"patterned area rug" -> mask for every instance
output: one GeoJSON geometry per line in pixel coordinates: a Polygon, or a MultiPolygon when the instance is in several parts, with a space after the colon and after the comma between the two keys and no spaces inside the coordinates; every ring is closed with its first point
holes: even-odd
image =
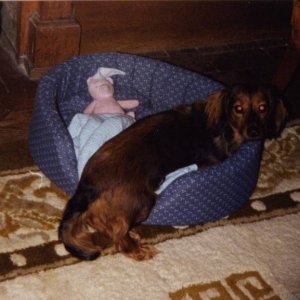
{"type": "Polygon", "coordinates": [[[113,249],[107,249],[106,255],[93,262],[81,262],[67,254],[57,237],[57,228],[67,197],[58,189],[35,167],[19,170],[0,172],[0,299],[19,299],[24,293],[26,299],[170,299],[296,299],[291,295],[300,293],[300,243],[299,239],[300,217],[300,121],[288,125],[280,139],[266,142],[257,187],[253,195],[246,205],[234,214],[216,222],[183,227],[140,226],[138,230],[143,239],[149,243],[156,244],[161,253],[151,261],[138,263],[115,253],[113,249]]]}

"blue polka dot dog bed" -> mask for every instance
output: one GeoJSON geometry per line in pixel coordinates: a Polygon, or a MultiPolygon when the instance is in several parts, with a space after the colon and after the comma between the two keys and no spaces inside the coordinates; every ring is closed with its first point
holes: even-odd
{"type": "MultiPolygon", "coordinates": [[[[136,112],[137,119],[162,111],[183,103],[190,103],[196,100],[205,99],[210,93],[221,88],[221,84],[199,74],[160,61],[133,55],[118,53],[102,53],[76,57],[51,69],[40,81],[37,90],[36,101],[29,133],[29,144],[32,157],[41,170],[58,186],[68,194],[74,194],[78,182],[77,163],[72,140],[67,128],[74,115],[83,111],[91,100],[87,88],[86,80],[95,73],[98,67],[102,66],[119,69],[125,72],[127,76],[118,76],[114,78],[115,99],[139,99],[140,103],[136,112]]],[[[193,171],[179,177],[158,195],[157,202],[145,224],[178,225],[196,224],[219,219],[237,210],[248,200],[256,184],[259,165],[261,145],[259,142],[249,142],[244,144],[236,154],[220,164],[197,171],[193,171]]]]}

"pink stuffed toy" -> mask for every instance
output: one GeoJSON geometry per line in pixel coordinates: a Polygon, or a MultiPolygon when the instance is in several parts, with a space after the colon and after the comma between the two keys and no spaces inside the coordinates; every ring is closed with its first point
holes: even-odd
{"type": "MultiPolygon", "coordinates": [[[[111,76],[116,75],[125,75],[125,72],[115,69],[110,68],[106,68],[101,67],[97,71],[95,75],[87,79],[88,90],[93,99],[93,101],[85,108],[84,113],[89,114],[103,114],[107,113],[116,114],[126,114],[125,110],[127,110],[135,108],[139,105],[139,101],[134,99],[132,100],[121,100],[117,101],[114,97],[113,78],[112,80],[111,76]]],[[[134,118],[134,112],[130,112],[126,113],[134,118]]]]}

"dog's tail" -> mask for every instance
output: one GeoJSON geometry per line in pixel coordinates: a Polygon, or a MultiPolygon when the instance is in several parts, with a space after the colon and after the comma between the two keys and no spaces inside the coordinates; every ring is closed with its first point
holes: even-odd
{"type": "Polygon", "coordinates": [[[82,188],[82,185],[81,188],[79,187],[74,195],[68,202],[63,215],[59,228],[59,237],[62,241],[67,251],[68,251],[74,256],[84,260],[93,260],[97,258],[100,254],[100,247],[96,245],[94,241],[94,237],[93,233],[89,230],[87,222],[87,212],[89,204],[90,204],[97,199],[98,193],[93,189],[82,188]]]}

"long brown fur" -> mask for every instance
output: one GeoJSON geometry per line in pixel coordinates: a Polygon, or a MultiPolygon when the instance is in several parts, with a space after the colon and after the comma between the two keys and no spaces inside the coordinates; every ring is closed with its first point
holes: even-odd
{"type": "Polygon", "coordinates": [[[77,189],[74,195],[67,204],[59,230],[60,237],[71,254],[83,259],[94,259],[108,246],[115,245],[116,249],[124,254],[137,260],[145,260],[150,259],[158,253],[153,246],[140,244],[139,237],[134,231],[134,226],[146,220],[156,200],[155,191],[167,174],[181,167],[194,163],[201,167],[219,163],[235,152],[244,141],[277,137],[284,126],[287,114],[284,105],[274,89],[270,87],[260,86],[239,86],[219,91],[208,97],[206,101],[176,107],[172,110],[150,116],[138,121],[133,125],[103,145],[91,158],[85,167],[77,189]]]}

